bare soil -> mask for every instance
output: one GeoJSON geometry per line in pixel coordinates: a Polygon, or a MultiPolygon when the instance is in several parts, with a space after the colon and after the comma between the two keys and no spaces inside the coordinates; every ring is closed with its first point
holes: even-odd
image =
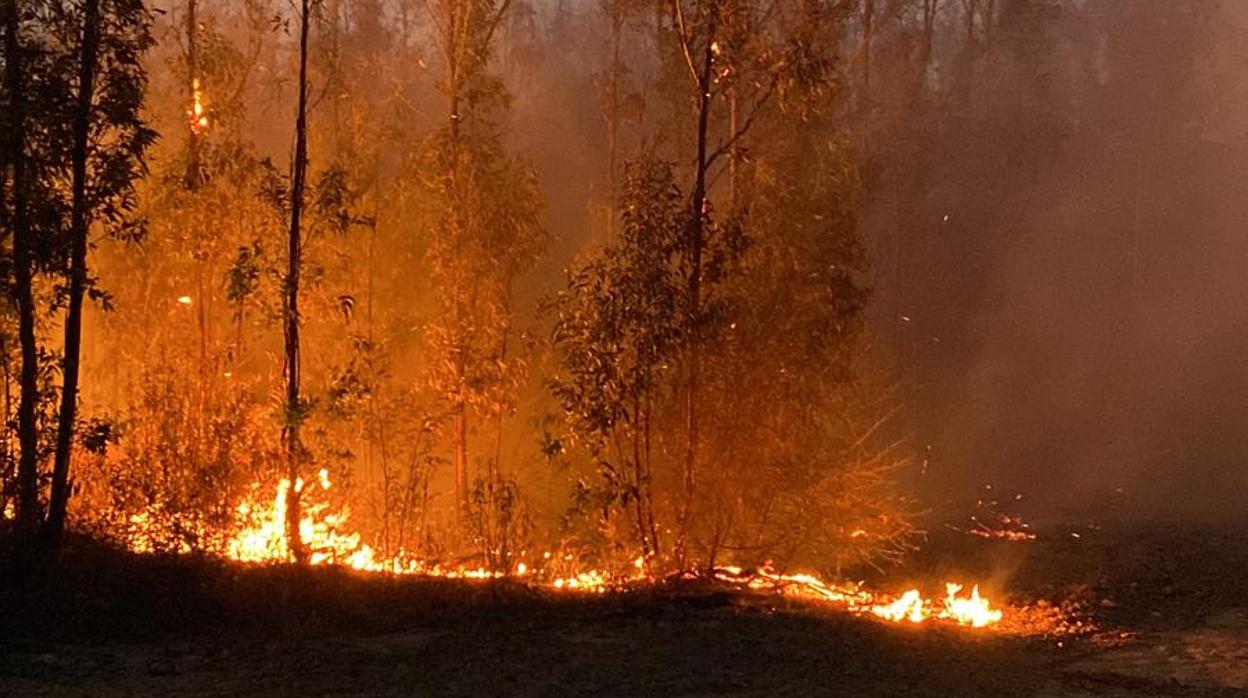
{"type": "Polygon", "coordinates": [[[1034,543],[993,542],[950,533],[934,539],[914,562],[870,583],[882,586],[971,575],[1019,605],[1044,600],[1064,605],[1073,620],[1096,628],[1076,635],[1014,636],[937,627],[896,627],[809,605],[707,588],[665,589],[589,598],[550,595],[513,585],[363,578],[333,570],[223,568],[213,561],[138,559],[91,548],[74,556],[75,564],[35,593],[6,588],[0,600],[0,696],[124,695],[505,695],[708,696],[712,695],[979,696],[1248,696],[1248,535],[1204,529],[1048,530],[1034,543]]]}

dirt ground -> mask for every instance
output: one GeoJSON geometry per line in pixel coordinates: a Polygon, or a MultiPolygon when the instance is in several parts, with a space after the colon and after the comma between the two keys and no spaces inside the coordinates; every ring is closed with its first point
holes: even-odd
{"type": "Polygon", "coordinates": [[[1018,605],[1046,598],[1097,629],[1074,636],[1014,636],[936,627],[899,627],[810,606],[717,591],[578,598],[557,597],[511,588],[354,579],[339,573],[237,572],[225,580],[202,581],[203,573],[178,571],[181,593],[167,592],[169,569],[136,573],[123,589],[94,587],[54,618],[62,632],[45,634],[35,620],[51,613],[36,602],[15,609],[12,595],[0,610],[10,616],[10,630],[0,620],[0,696],[119,695],[425,695],[786,696],[1248,696],[1248,536],[1228,531],[1157,529],[1146,531],[1051,531],[1032,544],[1012,544],[950,536],[931,541],[930,552],[873,585],[958,573],[980,575],[1018,605]]]}

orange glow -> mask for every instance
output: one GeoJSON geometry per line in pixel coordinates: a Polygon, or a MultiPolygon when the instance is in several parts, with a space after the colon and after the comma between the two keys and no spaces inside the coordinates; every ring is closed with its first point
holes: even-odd
{"type": "Polygon", "coordinates": [[[192,102],[186,112],[189,119],[189,126],[192,132],[197,135],[206,131],[209,126],[209,120],[204,107],[203,96],[199,79],[197,77],[192,79],[192,102]]]}
{"type": "Polygon", "coordinates": [[[825,581],[816,576],[807,574],[783,574],[766,567],[747,573],[740,568],[728,566],[716,569],[716,577],[722,581],[754,590],[774,593],[837,605],[851,612],[892,622],[922,623],[931,619],[952,622],[961,626],[980,628],[999,624],[1005,616],[1002,610],[992,608],[990,602],[979,594],[978,584],[974,586],[969,598],[956,595],[963,587],[954,583],[946,583],[946,595],[939,607],[924,599],[919,589],[910,589],[896,597],[863,589],[861,585],[839,584],[825,581]]]}
{"type": "Polygon", "coordinates": [[[1004,613],[998,609],[992,609],[988,601],[980,596],[978,585],[973,586],[970,597],[961,597],[957,595],[963,586],[952,583],[946,583],[946,591],[945,606],[942,617],[949,618],[962,625],[969,625],[977,628],[982,627],[1000,622],[1004,613]]]}
{"type": "Polygon", "coordinates": [[[905,592],[901,597],[890,603],[872,606],[870,612],[878,617],[895,622],[906,621],[917,623],[924,621],[928,616],[924,608],[924,600],[918,590],[912,589],[905,592]]]}

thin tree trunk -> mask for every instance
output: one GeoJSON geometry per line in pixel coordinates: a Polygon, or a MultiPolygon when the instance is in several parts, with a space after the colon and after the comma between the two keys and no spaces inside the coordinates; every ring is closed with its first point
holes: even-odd
{"type": "Polygon", "coordinates": [[[91,117],[100,35],[100,0],[86,0],[85,5],[72,150],[72,173],[71,246],[69,276],[69,293],[62,364],[63,381],[46,534],[46,551],[53,554],[58,550],[64,528],[71,483],[69,475],[77,411],[82,325],[82,310],[88,275],[86,256],[90,221],[86,193],[86,185],[91,117]]]}
{"type": "Polygon", "coordinates": [[[283,433],[288,477],[290,485],[287,491],[286,528],[289,551],[297,563],[306,562],[307,553],[300,532],[301,511],[299,482],[301,469],[302,449],[299,435],[302,412],[300,389],[299,285],[302,249],[302,216],[307,164],[307,66],[309,23],[309,0],[301,0],[298,93],[298,107],[296,125],[296,138],[292,179],[290,224],[288,246],[288,266],[285,282],[285,307],[284,318],[287,421],[283,433]]]}
{"type": "Polygon", "coordinates": [[[643,557],[647,559],[652,556],[652,549],[646,522],[644,489],[645,485],[641,449],[642,434],[640,420],[641,420],[640,395],[633,395],[631,430],[630,436],[632,449],[632,461],[634,473],[634,481],[636,489],[634,505],[638,535],[642,546],[643,557]]]}
{"type": "MultiPolygon", "coordinates": [[[[466,339],[462,322],[456,322],[456,330],[460,335],[457,340],[455,363],[457,392],[454,408],[452,442],[456,505],[456,521],[459,534],[466,537],[467,514],[469,501],[468,485],[468,419],[466,397],[463,393],[466,373],[466,339]]],[[[460,44],[467,40],[467,29],[469,18],[460,14],[467,11],[458,0],[453,0],[448,6],[446,45],[449,129],[451,154],[454,167],[451,175],[453,191],[457,191],[460,148],[460,129],[462,117],[460,106],[460,52],[465,48],[460,44]]],[[[458,201],[453,201],[451,213],[453,226],[460,226],[460,214],[457,209],[458,201]]]]}
{"type": "Polygon", "coordinates": [[[624,18],[624,13],[621,0],[616,0],[609,7],[611,32],[611,62],[608,86],[608,103],[606,114],[608,149],[608,188],[610,199],[609,204],[606,208],[607,241],[615,240],[615,209],[618,192],[617,182],[619,114],[619,82],[622,69],[620,57],[624,18]]]}
{"type": "MultiPolygon", "coordinates": [[[[385,417],[380,405],[382,394],[377,368],[376,351],[374,340],[375,252],[377,232],[377,216],[375,210],[370,229],[370,233],[367,249],[367,264],[366,283],[367,299],[366,312],[369,379],[373,392],[370,402],[373,422],[377,431],[377,440],[380,451],[380,466],[382,482],[382,555],[387,560],[392,558],[391,545],[392,487],[385,428],[385,417]]],[[[371,463],[373,452],[373,445],[369,436],[365,434],[365,446],[371,472],[371,463]]]]}
{"type": "MultiPolygon", "coordinates": [[[[4,413],[3,417],[6,424],[10,424],[13,418],[12,389],[13,382],[12,367],[8,353],[9,347],[5,339],[0,339],[0,362],[2,362],[4,405],[4,413]]],[[[5,481],[10,481],[14,475],[13,442],[6,434],[3,447],[4,453],[5,470],[0,476],[5,481]]],[[[7,495],[0,498],[0,519],[4,516],[8,503],[7,495]]],[[[0,180],[0,212],[3,212],[3,180],[0,180]]],[[[4,214],[0,213],[0,218],[4,214]]]]}
{"type": "MultiPolygon", "coordinates": [[[[493,541],[486,541],[497,553],[492,553],[487,549],[487,555],[496,554],[498,564],[508,565],[499,571],[508,572],[510,552],[506,547],[507,542],[498,501],[500,495],[501,475],[501,456],[505,412],[500,405],[496,418],[496,435],[494,457],[487,463],[488,470],[486,480],[488,491],[488,505],[486,514],[490,523],[489,530],[493,531],[493,541]]],[[[499,357],[500,364],[505,364],[508,347],[508,330],[504,329],[500,338],[499,357]]],[[[503,304],[504,311],[510,314],[510,290],[508,287],[503,304]]]]}
{"type": "Polygon", "coordinates": [[[197,36],[197,0],[187,0],[186,34],[187,38],[187,63],[191,104],[188,125],[188,153],[187,170],[185,174],[185,184],[188,189],[193,190],[199,187],[202,182],[202,174],[200,168],[199,114],[194,111],[198,105],[201,84],[199,74],[197,36]]]}
{"type": "MultiPolygon", "coordinates": [[[[644,460],[643,485],[643,494],[646,500],[647,518],[647,523],[655,557],[662,553],[662,546],[658,528],[655,518],[653,498],[651,458],[652,452],[651,434],[652,412],[649,388],[645,395],[643,448],[644,460]]],[[[648,369],[646,383],[650,384],[648,369]]]]}
{"type": "Polygon", "coordinates": [[[18,434],[20,454],[18,466],[17,515],[19,530],[26,543],[32,543],[42,517],[39,499],[36,413],[39,396],[37,376],[39,371],[35,326],[36,311],[33,290],[32,233],[27,209],[29,189],[26,149],[26,108],[18,0],[5,0],[4,8],[6,65],[6,86],[11,96],[11,120],[7,143],[13,202],[10,223],[13,231],[14,289],[19,317],[19,339],[21,351],[20,388],[18,411],[18,434]]]}
{"type": "Polygon", "coordinates": [[[704,218],[707,195],[707,153],[714,54],[715,25],[712,21],[703,52],[702,69],[697,81],[699,92],[697,121],[695,174],[692,192],[689,224],[690,264],[687,289],[689,335],[687,359],[687,377],[684,412],[687,439],[684,458],[683,489],[677,539],[675,549],[677,564],[684,567],[687,542],[695,495],[699,428],[697,402],[700,375],[700,347],[702,254],[705,241],[704,218]]]}
{"type": "Polygon", "coordinates": [[[455,480],[456,508],[456,516],[462,534],[466,525],[466,515],[468,508],[467,446],[467,409],[461,395],[453,416],[453,456],[455,480]]]}

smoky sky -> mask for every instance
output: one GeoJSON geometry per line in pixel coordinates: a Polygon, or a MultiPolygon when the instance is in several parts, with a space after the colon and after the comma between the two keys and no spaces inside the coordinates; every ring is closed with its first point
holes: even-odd
{"type": "Polygon", "coordinates": [[[981,73],[968,106],[944,111],[920,157],[887,164],[926,169],[917,196],[879,195],[865,214],[864,233],[877,253],[872,324],[906,388],[916,445],[930,453],[925,481],[937,501],[973,500],[985,485],[1025,496],[1029,510],[1039,516],[1248,519],[1243,493],[1248,490],[1248,91],[1248,5],[1235,2],[1065,2],[1052,26],[1050,42],[1041,60],[1006,47],[981,73]]]}

